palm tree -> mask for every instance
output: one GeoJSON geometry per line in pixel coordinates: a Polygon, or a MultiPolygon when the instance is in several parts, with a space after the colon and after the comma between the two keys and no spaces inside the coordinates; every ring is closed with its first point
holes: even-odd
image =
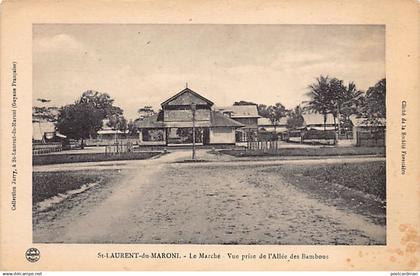
{"type": "Polygon", "coordinates": [[[331,112],[333,116],[334,122],[335,131],[339,130],[338,131],[339,134],[341,130],[340,120],[341,116],[341,109],[346,99],[347,93],[346,87],[344,86],[343,81],[336,78],[332,78],[329,83],[330,84],[331,102],[331,112]],[[337,127],[337,117],[338,119],[338,130],[337,127]]]}
{"type": "Polygon", "coordinates": [[[358,114],[363,105],[364,101],[364,95],[363,91],[357,89],[356,84],[355,86],[354,82],[349,82],[346,88],[346,92],[344,96],[342,104],[340,110],[340,115],[343,116],[339,118],[343,120],[343,122],[348,123],[350,119],[350,116],[353,115],[358,114]]]}
{"type": "Polygon", "coordinates": [[[330,84],[330,77],[321,75],[320,77],[316,79],[316,82],[312,84],[307,87],[311,90],[306,94],[312,99],[308,103],[308,108],[310,110],[323,115],[324,119],[324,130],[326,130],[326,126],[327,116],[332,110],[332,103],[333,101],[331,93],[330,84]]]}
{"type": "Polygon", "coordinates": [[[288,111],[287,127],[290,131],[291,130],[301,127],[302,125],[303,127],[304,119],[302,115],[302,110],[300,106],[298,105],[293,109],[288,111]]]}

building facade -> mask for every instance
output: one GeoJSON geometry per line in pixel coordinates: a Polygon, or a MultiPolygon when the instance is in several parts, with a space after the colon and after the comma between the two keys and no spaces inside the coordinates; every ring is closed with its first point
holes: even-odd
{"type": "Polygon", "coordinates": [[[222,107],[215,109],[232,119],[244,125],[242,127],[238,128],[235,135],[236,143],[240,145],[243,143],[257,139],[258,127],[258,120],[260,117],[258,114],[257,105],[249,104],[251,105],[235,105],[227,107],[222,107]]]}
{"type": "Polygon", "coordinates": [[[161,105],[161,109],[158,113],[135,122],[139,132],[139,145],[163,145],[167,146],[176,145],[189,145],[193,143],[193,136],[195,137],[195,144],[200,145],[235,144],[235,130],[244,126],[244,125],[213,109],[214,103],[190,89],[186,88],[165,101],[161,105]],[[195,135],[192,134],[195,129],[195,135]]]}

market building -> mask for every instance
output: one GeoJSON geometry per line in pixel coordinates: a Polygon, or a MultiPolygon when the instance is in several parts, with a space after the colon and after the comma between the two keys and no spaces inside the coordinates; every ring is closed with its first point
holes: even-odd
{"type": "Polygon", "coordinates": [[[188,88],[185,89],[161,103],[161,110],[156,114],[137,121],[136,126],[139,131],[139,145],[163,145],[167,146],[176,145],[189,145],[193,143],[193,136],[195,136],[195,144],[200,145],[235,144],[236,140],[235,135],[236,130],[245,125],[223,114],[222,112],[214,110],[213,106],[213,102],[188,88]]]}

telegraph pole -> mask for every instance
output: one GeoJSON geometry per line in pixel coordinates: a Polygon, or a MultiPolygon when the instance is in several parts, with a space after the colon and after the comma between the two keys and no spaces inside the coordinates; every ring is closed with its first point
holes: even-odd
{"type": "Polygon", "coordinates": [[[196,139],[195,130],[195,120],[196,104],[194,103],[191,104],[192,116],[192,148],[192,159],[195,160],[195,137],[196,139]]]}

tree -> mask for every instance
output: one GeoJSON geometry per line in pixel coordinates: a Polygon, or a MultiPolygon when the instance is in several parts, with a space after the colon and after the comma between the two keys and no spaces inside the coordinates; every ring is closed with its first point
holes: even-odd
{"type": "Polygon", "coordinates": [[[289,115],[287,121],[287,128],[290,129],[295,129],[303,126],[304,122],[304,119],[302,114],[303,112],[299,105],[294,108],[294,109],[289,112],[289,115]]]}
{"type": "Polygon", "coordinates": [[[126,132],[127,128],[127,121],[122,114],[119,114],[117,113],[110,116],[109,116],[107,125],[112,128],[112,129],[121,131],[124,133],[126,132]]]}
{"type": "Polygon", "coordinates": [[[258,115],[262,117],[267,118],[269,117],[269,112],[267,108],[267,105],[263,104],[261,104],[257,105],[257,107],[258,115]]]}
{"type": "Polygon", "coordinates": [[[57,119],[58,112],[58,108],[56,107],[43,107],[33,106],[32,109],[32,118],[35,120],[40,121],[44,121],[55,122],[57,119]]]}
{"type": "MultiPolygon", "coordinates": [[[[329,80],[329,98],[331,102],[330,105],[330,112],[333,116],[334,124],[335,127],[337,124],[337,120],[340,116],[341,108],[345,99],[344,100],[346,93],[346,89],[343,83],[343,81],[336,78],[333,78],[329,80]]],[[[337,130],[336,127],[335,130],[337,130]]]]}
{"type": "Polygon", "coordinates": [[[156,114],[156,113],[151,106],[145,106],[143,107],[138,109],[137,113],[139,114],[140,119],[142,119],[153,115],[156,114]]]}
{"type": "Polygon", "coordinates": [[[365,96],[365,101],[364,105],[362,109],[362,115],[365,119],[364,123],[367,123],[376,126],[382,125],[384,119],[386,119],[386,79],[384,78],[368,89],[365,96]]]}
{"type": "Polygon", "coordinates": [[[130,135],[132,135],[136,133],[138,129],[137,128],[135,122],[135,120],[134,122],[131,118],[127,124],[127,128],[130,135]]]}
{"type": "Polygon", "coordinates": [[[312,99],[308,102],[308,106],[309,110],[310,110],[323,115],[324,119],[324,130],[326,130],[326,125],[327,115],[331,113],[333,109],[333,102],[332,95],[330,87],[330,77],[321,75],[320,77],[315,80],[317,81],[309,86],[310,91],[306,94],[312,99]]]}
{"type": "Polygon", "coordinates": [[[285,107],[281,103],[277,103],[273,106],[269,107],[270,112],[270,116],[269,118],[270,120],[274,126],[274,130],[276,133],[276,126],[282,118],[286,116],[287,111],[285,107]]]}
{"type": "Polygon", "coordinates": [[[58,130],[69,138],[78,140],[81,139],[81,148],[84,149],[84,140],[92,136],[95,136],[97,131],[101,128],[104,117],[102,111],[96,108],[90,103],[82,103],[78,103],[70,104],[65,106],[60,109],[57,125],[56,126],[58,130]]]}
{"type": "Polygon", "coordinates": [[[119,130],[124,122],[126,125],[126,120],[123,115],[123,111],[122,109],[118,107],[112,106],[109,110],[109,114],[105,115],[105,118],[108,119],[107,126],[110,127],[115,130],[119,130]]]}
{"type": "MultiPolygon", "coordinates": [[[[38,121],[45,121],[54,122],[57,120],[58,112],[58,108],[54,106],[33,106],[32,109],[32,116],[33,120],[38,121]]],[[[41,103],[41,105],[45,105],[45,103],[48,103],[52,100],[38,98],[37,101],[41,103]]]]}
{"type": "Polygon", "coordinates": [[[287,112],[286,108],[280,103],[276,103],[275,105],[271,106],[267,106],[263,104],[257,105],[257,108],[259,116],[269,119],[271,123],[274,127],[274,131],[276,131],[276,129],[277,125],[281,118],[286,116],[287,112]]]}
{"type": "Polygon", "coordinates": [[[340,118],[339,124],[344,126],[344,128],[351,128],[351,123],[350,118],[352,115],[356,115],[360,114],[362,107],[364,104],[365,100],[363,91],[358,90],[354,82],[349,82],[346,88],[346,92],[340,109],[340,118]]]}
{"type": "Polygon", "coordinates": [[[311,98],[308,105],[310,110],[314,111],[323,115],[324,117],[324,131],[326,128],[326,120],[328,114],[332,114],[334,121],[334,125],[338,125],[338,132],[341,133],[341,121],[348,123],[350,116],[357,113],[363,101],[363,92],[357,89],[354,82],[349,82],[348,87],[344,85],[343,81],[336,78],[325,77],[321,75],[317,80],[317,82],[309,86],[310,90],[308,94],[311,98]],[[338,124],[336,123],[338,118],[338,124]]]}
{"type": "Polygon", "coordinates": [[[240,100],[242,101],[235,101],[233,105],[235,106],[246,105],[258,105],[255,103],[246,101],[240,100]]]}
{"type": "Polygon", "coordinates": [[[123,111],[120,107],[113,106],[113,100],[108,94],[90,90],[83,93],[82,95],[75,103],[64,106],[59,110],[58,120],[56,126],[61,133],[72,139],[81,140],[81,148],[84,148],[84,139],[95,137],[97,132],[102,126],[102,121],[109,118],[110,126],[117,127],[123,126],[125,121],[124,129],[126,126],[126,120],[122,117],[123,111]]]}
{"type": "Polygon", "coordinates": [[[119,108],[113,105],[114,100],[110,97],[110,95],[106,93],[102,93],[94,90],[88,90],[81,94],[82,95],[78,101],[80,103],[86,103],[90,104],[104,114],[104,117],[108,117],[116,113],[121,112],[122,115],[122,110],[119,108]]]}

